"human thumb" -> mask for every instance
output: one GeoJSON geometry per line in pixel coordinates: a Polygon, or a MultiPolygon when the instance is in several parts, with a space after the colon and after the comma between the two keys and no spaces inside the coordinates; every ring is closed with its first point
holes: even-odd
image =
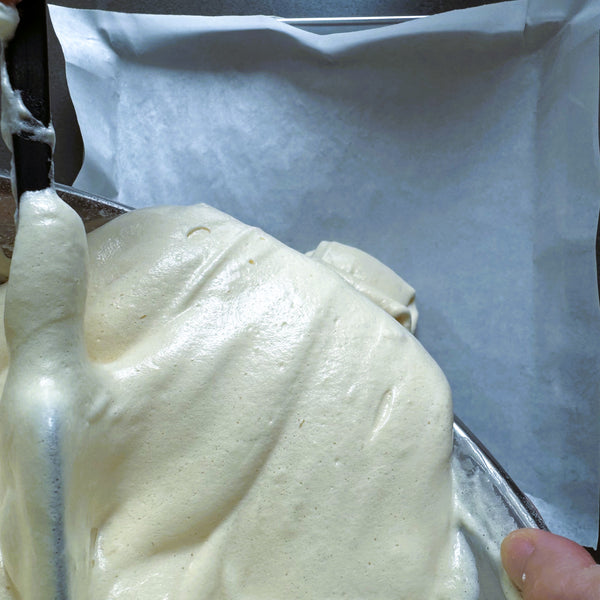
{"type": "Polygon", "coordinates": [[[585,549],[574,542],[565,538],[545,531],[533,529],[520,529],[509,534],[502,543],[501,554],[504,567],[511,580],[521,592],[524,600],[600,600],[600,568],[585,549]]]}

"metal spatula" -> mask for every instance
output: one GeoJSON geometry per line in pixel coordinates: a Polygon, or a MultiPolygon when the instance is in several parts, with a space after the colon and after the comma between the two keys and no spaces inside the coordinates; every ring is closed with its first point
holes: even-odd
{"type": "MultiPolygon", "coordinates": [[[[24,192],[47,189],[52,183],[52,155],[53,135],[49,134],[50,117],[46,15],[47,11],[45,0],[23,0],[18,7],[20,19],[15,35],[6,48],[7,69],[11,86],[30,114],[20,117],[12,138],[17,207],[24,192]]],[[[39,455],[31,459],[27,477],[22,477],[16,485],[25,500],[25,510],[31,523],[31,540],[39,539],[32,551],[27,548],[27,540],[20,539],[26,553],[22,558],[31,562],[29,568],[40,576],[40,580],[29,579],[22,594],[24,598],[48,598],[54,600],[68,600],[68,589],[64,529],[63,481],[61,455],[60,428],[51,403],[44,409],[44,402],[53,397],[51,390],[47,399],[42,390],[41,411],[48,410],[41,415],[33,415],[31,430],[35,430],[39,455]],[[42,494],[34,493],[40,487],[42,494]]],[[[31,402],[32,398],[22,398],[23,402],[31,402]]]]}

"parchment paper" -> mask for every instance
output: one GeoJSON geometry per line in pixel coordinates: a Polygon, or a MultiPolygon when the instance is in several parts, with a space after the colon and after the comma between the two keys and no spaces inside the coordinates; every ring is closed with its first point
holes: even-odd
{"type": "Polygon", "coordinates": [[[75,186],[136,207],[158,204],[207,202],[263,229],[303,252],[326,238],[361,247],[395,269],[416,288],[420,314],[417,336],[443,368],[453,388],[455,410],[539,507],[552,530],[592,546],[597,532],[600,351],[600,315],[596,286],[594,243],[600,196],[598,160],[598,36],[600,9],[598,1],[516,0],[367,31],[321,36],[284,25],[269,17],[180,17],[128,15],[51,7],[52,20],[66,55],[68,81],[85,143],[85,161],[75,186]]]}

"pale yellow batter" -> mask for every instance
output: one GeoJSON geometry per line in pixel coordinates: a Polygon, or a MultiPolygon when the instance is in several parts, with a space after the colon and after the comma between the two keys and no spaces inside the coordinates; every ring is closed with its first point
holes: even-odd
{"type": "Polygon", "coordinates": [[[0,541],[4,565],[14,591],[0,591],[0,597],[29,600],[56,597],[52,589],[76,599],[327,599],[331,598],[428,600],[471,597],[477,584],[469,559],[452,564],[457,542],[450,469],[452,411],[448,385],[440,369],[406,328],[323,263],[289,249],[258,229],[251,228],[207,206],[153,208],[124,215],[89,236],[89,262],[84,231],[78,217],[49,190],[23,198],[10,280],[1,290],[0,310],[5,309],[7,350],[0,344],[0,367],[6,380],[0,406],[0,541]],[[64,558],[55,552],[63,544],[64,558]]]}

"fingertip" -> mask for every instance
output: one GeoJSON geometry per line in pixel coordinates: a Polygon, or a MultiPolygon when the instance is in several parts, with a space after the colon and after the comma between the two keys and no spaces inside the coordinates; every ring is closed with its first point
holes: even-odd
{"type": "Polygon", "coordinates": [[[527,529],[521,529],[511,532],[503,541],[501,547],[501,557],[503,565],[509,577],[515,586],[521,590],[524,582],[527,561],[535,550],[535,544],[531,537],[531,530],[527,529]]]}
{"type": "Polygon", "coordinates": [[[600,600],[600,567],[596,566],[593,559],[585,549],[569,539],[545,531],[534,529],[521,529],[513,532],[506,537],[501,546],[501,554],[504,567],[513,584],[522,592],[525,600],[556,600],[568,598],[572,600],[600,600]]]}

